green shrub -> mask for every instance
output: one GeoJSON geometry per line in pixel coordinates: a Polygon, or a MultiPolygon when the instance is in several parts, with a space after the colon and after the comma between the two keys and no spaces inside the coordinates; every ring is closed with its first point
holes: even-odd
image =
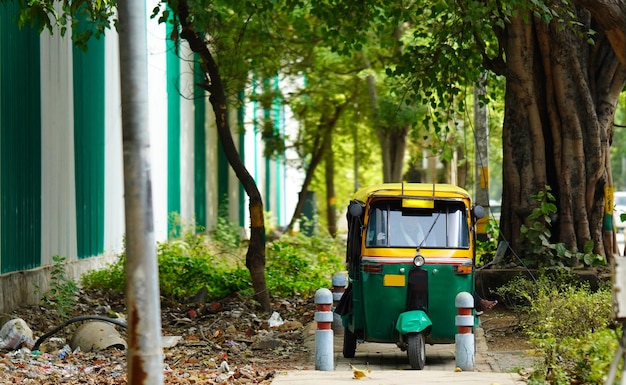
{"type": "Polygon", "coordinates": [[[98,270],[92,270],[86,273],[81,276],[81,283],[83,287],[90,288],[108,289],[119,292],[123,292],[125,289],[126,276],[125,278],[125,264],[126,256],[124,252],[118,256],[117,262],[107,264],[105,268],[98,270]]]}
{"type": "Polygon", "coordinates": [[[479,240],[476,241],[476,266],[478,267],[486,265],[493,261],[495,257],[498,246],[499,230],[499,225],[497,220],[490,218],[485,227],[487,239],[483,241],[479,240]]]}
{"type": "Polygon", "coordinates": [[[205,286],[208,291],[208,298],[213,299],[222,297],[235,292],[245,292],[250,287],[247,270],[239,263],[223,259],[218,259],[209,252],[208,238],[205,234],[196,236],[189,236],[184,239],[174,240],[169,242],[159,243],[157,251],[159,266],[159,277],[161,294],[167,297],[182,299],[189,297],[205,286]]]}
{"type": "Polygon", "coordinates": [[[218,217],[217,225],[215,229],[211,233],[212,238],[218,245],[223,246],[219,249],[227,250],[236,249],[240,247],[242,242],[241,235],[241,228],[222,217],[218,217]]]}
{"type": "Polygon", "coordinates": [[[569,250],[564,243],[552,243],[552,219],[557,213],[556,199],[552,193],[550,186],[545,186],[544,190],[532,195],[531,199],[536,200],[536,206],[527,218],[526,223],[520,226],[520,239],[523,250],[523,261],[525,266],[533,268],[567,268],[583,266],[590,267],[605,265],[605,258],[593,252],[595,244],[592,240],[588,240],[584,245],[582,250],[569,250]]]}
{"type": "Polygon", "coordinates": [[[585,282],[580,282],[575,274],[562,270],[550,270],[534,280],[526,278],[518,278],[497,290],[498,294],[515,303],[514,307],[524,331],[530,338],[531,345],[543,354],[543,360],[538,363],[528,384],[602,384],[614,355],[620,333],[616,332],[612,303],[612,293],[607,284],[595,291],[585,282]]]}
{"type": "Polygon", "coordinates": [[[284,236],[268,245],[267,251],[266,280],[271,293],[281,296],[286,296],[295,294],[310,295],[320,288],[325,287],[330,287],[333,274],[343,270],[343,258],[338,256],[344,253],[338,250],[342,245],[331,237],[317,236],[308,237],[300,234],[296,236],[284,236]]]}
{"type": "MultiPolygon", "coordinates": [[[[250,274],[245,266],[245,254],[247,250],[231,246],[228,253],[223,253],[219,250],[228,249],[212,235],[186,232],[179,238],[157,244],[157,253],[159,269],[159,283],[161,295],[178,300],[183,300],[192,296],[205,286],[208,291],[208,300],[218,299],[236,292],[246,295],[252,295],[250,274]]],[[[317,236],[309,237],[300,236],[285,236],[267,245],[266,256],[266,277],[268,289],[272,295],[286,296],[296,294],[309,295],[322,287],[330,287],[332,275],[337,272],[343,270],[343,243],[328,236],[317,236]]],[[[117,262],[109,265],[104,269],[85,273],[81,279],[82,286],[89,288],[105,288],[123,292],[125,287],[125,254],[121,254],[117,262]]]]}
{"type": "Polygon", "coordinates": [[[579,338],[569,337],[558,339],[553,336],[545,336],[541,339],[533,340],[537,347],[544,351],[544,360],[538,363],[527,383],[531,385],[547,384],[556,385],[584,384],[589,385],[599,385],[604,384],[612,361],[618,346],[618,340],[622,330],[616,330],[604,328],[597,331],[588,333],[579,338]]]}

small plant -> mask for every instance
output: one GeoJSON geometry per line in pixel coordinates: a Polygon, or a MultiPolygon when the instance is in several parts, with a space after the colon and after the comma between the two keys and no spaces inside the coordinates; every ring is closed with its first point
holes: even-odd
{"type": "Polygon", "coordinates": [[[118,292],[124,292],[126,280],[125,271],[126,256],[124,252],[118,256],[117,262],[107,264],[105,268],[98,270],[93,270],[86,273],[81,276],[81,283],[83,287],[90,288],[95,288],[112,290],[118,292]]]}
{"type": "Polygon", "coordinates": [[[590,239],[585,244],[582,251],[576,250],[569,250],[564,243],[551,243],[551,234],[552,219],[557,213],[557,207],[554,202],[556,200],[549,186],[545,186],[545,190],[531,196],[538,204],[527,218],[527,224],[522,224],[520,230],[520,236],[524,249],[524,256],[523,261],[526,266],[531,268],[576,267],[593,267],[605,264],[604,257],[593,252],[594,242],[590,239]]]}
{"type": "Polygon", "coordinates": [[[234,224],[229,221],[224,217],[218,217],[217,222],[217,226],[211,233],[213,240],[217,242],[221,246],[223,246],[219,248],[226,250],[238,249],[241,245],[241,228],[234,224]]]}
{"type": "MultiPolygon", "coordinates": [[[[41,297],[41,302],[43,306],[57,310],[63,319],[67,319],[71,314],[76,303],[76,297],[78,293],[78,288],[75,282],[67,276],[65,266],[66,258],[56,255],[52,257],[54,263],[50,275],[51,278],[49,288],[41,297]]],[[[39,290],[38,286],[35,290],[39,290]]]]}
{"type": "Polygon", "coordinates": [[[494,260],[498,247],[499,229],[499,225],[497,220],[491,217],[485,226],[485,228],[487,239],[483,241],[479,240],[475,241],[477,245],[476,250],[476,264],[478,267],[486,265],[494,260]]]}

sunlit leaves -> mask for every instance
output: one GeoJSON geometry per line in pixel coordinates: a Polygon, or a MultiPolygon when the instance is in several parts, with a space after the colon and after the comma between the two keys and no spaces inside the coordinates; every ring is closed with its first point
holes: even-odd
{"type": "Polygon", "coordinates": [[[115,26],[114,12],[115,0],[100,0],[96,1],[84,0],[64,0],[60,2],[52,0],[34,0],[28,1],[20,0],[21,8],[18,20],[19,26],[31,25],[41,32],[46,29],[51,33],[59,33],[63,36],[70,27],[72,30],[72,40],[76,46],[83,49],[87,49],[87,42],[93,37],[97,38],[103,35],[106,30],[115,26]]]}

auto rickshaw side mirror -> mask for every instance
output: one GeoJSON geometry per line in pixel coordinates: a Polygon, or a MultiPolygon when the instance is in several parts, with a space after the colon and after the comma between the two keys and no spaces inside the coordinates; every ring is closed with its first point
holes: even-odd
{"type": "Polygon", "coordinates": [[[359,217],[362,215],[363,211],[363,207],[359,204],[355,202],[352,202],[349,206],[348,210],[349,210],[350,215],[354,217],[359,217]]]}
{"type": "Polygon", "coordinates": [[[479,205],[475,205],[472,210],[474,218],[476,219],[480,219],[484,217],[485,217],[486,213],[485,209],[483,206],[479,205]]]}

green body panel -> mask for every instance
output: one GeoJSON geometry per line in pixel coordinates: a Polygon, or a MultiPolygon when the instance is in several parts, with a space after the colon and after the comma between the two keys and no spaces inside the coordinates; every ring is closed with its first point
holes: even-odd
{"type": "MultiPolygon", "coordinates": [[[[344,319],[344,325],[367,341],[378,342],[394,342],[400,339],[396,328],[396,323],[401,314],[406,311],[407,293],[407,286],[383,286],[384,274],[405,275],[405,282],[408,282],[408,274],[412,267],[412,264],[384,264],[382,273],[359,272],[358,278],[352,281],[353,289],[352,313],[344,319]]],[[[453,343],[457,331],[455,320],[458,311],[455,306],[455,298],[458,293],[464,291],[473,293],[473,278],[471,274],[460,275],[455,273],[452,265],[446,264],[427,264],[422,267],[428,274],[428,309],[426,313],[433,325],[427,338],[427,343],[453,343]]]]}
{"type": "Polygon", "coordinates": [[[423,310],[413,310],[401,313],[396,323],[396,330],[402,335],[410,333],[419,332],[423,331],[433,324],[432,322],[423,310]]]}

